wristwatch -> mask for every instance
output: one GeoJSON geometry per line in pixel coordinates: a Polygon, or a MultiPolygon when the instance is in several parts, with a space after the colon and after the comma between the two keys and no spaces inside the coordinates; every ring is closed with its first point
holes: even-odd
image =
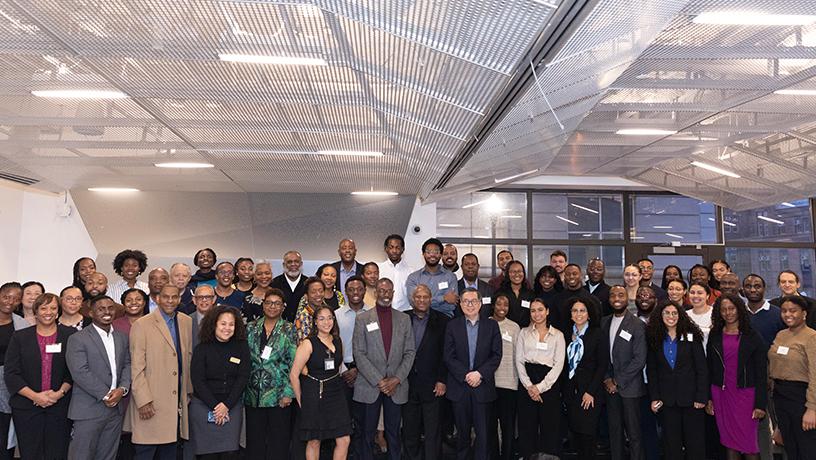
{"type": "Polygon", "coordinates": [[[123,397],[127,396],[129,393],[129,389],[125,387],[119,387],[123,392],[123,397]]]}

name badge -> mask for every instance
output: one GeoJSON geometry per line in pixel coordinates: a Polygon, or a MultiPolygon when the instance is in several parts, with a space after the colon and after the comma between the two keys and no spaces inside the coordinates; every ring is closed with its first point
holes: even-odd
{"type": "Polygon", "coordinates": [[[261,360],[265,360],[269,359],[271,355],[272,349],[269,345],[265,346],[261,354],[261,360]]]}
{"type": "Polygon", "coordinates": [[[693,342],[694,338],[694,337],[693,333],[688,333],[686,337],[687,341],[692,342],[693,342]]]}
{"type": "Polygon", "coordinates": [[[447,289],[449,285],[448,286],[448,282],[441,282],[439,283],[438,284],[438,289],[447,289]]]}
{"type": "Polygon", "coordinates": [[[370,332],[376,331],[379,330],[379,327],[378,323],[374,322],[370,323],[369,322],[366,326],[367,331],[370,332]]]}
{"type": "Polygon", "coordinates": [[[55,353],[61,353],[62,348],[62,344],[60,343],[55,343],[57,344],[52,344],[46,345],[46,353],[52,354],[55,353]]]}
{"type": "Polygon", "coordinates": [[[631,333],[628,332],[624,330],[621,330],[619,334],[619,336],[623,339],[628,342],[630,341],[632,337],[631,333]]]}
{"type": "Polygon", "coordinates": [[[489,297],[482,297],[482,304],[491,304],[492,299],[489,297]]]}
{"type": "Polygon", "coordinates": [[[529,309],[530,307],[530,301],[524,300],[522,300],[521,303],[521,307],[529,309]]]}
{"type": "Polygon", "coordinates": [[[544,342],[538,342],[536,345],[536,349],[539,350],[544,350],[544,351],[548,350],[548,343],[544,342]]]}
{"type": "Polygon", "coordinates": [[[335,368],[335,366],[334,359],[330,358],[326,358],[324,361],[324,370],[328,371],[336,369],[335,368]]]}
{"type": "Polygon", "coordinates": [[[777,350],[777,354],[783,355],[787,355],[789,351],[789,347],[783,346],[779,346],[777,350]]]}
{"type": "Polygon", "coordinates": [[[239,358],[235,357],[230,357],[229,362],[235,364],[240,364],[241,360],[239,358]]]}
{"type": "Polygon", "coordinates": [[[512,336],[508,333],[506,332],[502,334],[502,340],[513,343],[512,342],[512,336]]]}

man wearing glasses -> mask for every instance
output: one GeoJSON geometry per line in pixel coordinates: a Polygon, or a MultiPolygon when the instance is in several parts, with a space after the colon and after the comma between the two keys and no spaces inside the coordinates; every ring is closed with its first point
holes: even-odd
{"type": "Polygon", "coordinates": [[[203,321],[205,315],[213,306],[215,298],[215,292],[212,286],[205,284],[200,284],[196,289],[193,298],[193,303],[195,306],[195,312],[190,315],[192,319],[192,339],[193,349],[198,344],[199,328],[200,323],[203,321]]]}
{"type": "Polygon", "coordinates": [[[453,317],[458,302],[457,285],[458,281],[455,274],[446,269],[440,264],[443,248],[441,241],[435,238],[430,238],[423,243],[422,250],[425,263],[424,267],[410,274],[406,282],[406,294],[411,298],[416,287],[421,284],[428,286],[431,291],[431,303],[430,308],[443,314],[449,318],[453,317]]]}

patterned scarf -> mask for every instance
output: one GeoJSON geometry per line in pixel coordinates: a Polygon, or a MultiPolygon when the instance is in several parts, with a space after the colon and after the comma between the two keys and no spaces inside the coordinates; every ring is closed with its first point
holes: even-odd
{"type": "Polygon", "coordinates": [[[579,331],[576,325],[573,324],[572,330],[574,338],[567,347],[567,356],[569,368],[568,378],[572,379],[575,373],[575,371],[583,356],[584,350],[584,346],[582,338],[589,326],[585,324],[583,331],[579,331]]]}

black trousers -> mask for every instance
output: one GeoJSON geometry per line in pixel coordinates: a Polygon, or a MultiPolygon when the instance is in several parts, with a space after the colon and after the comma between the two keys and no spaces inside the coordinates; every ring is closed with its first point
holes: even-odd
{"type": "Polygon", "coordinates": [[[493,402],[482,403],[478,401],[473,390],[466,389],[460,399],[452,402],[455,424],[457,435],[456,456],[457,460],[463,460],[468,459],[471,445],[471,429],[475,430],[475,440],[473,444],[473,460],[485,460],[489,457],[488,443],[488,421],[493,402]]]}
{"type": "Polygon", "coordinates": [[[410,460],[431,460],[441,458],[441,431],[440,416],[441,398],[434,397],[427,401],[422,401],[416,391],[410,391],[408,401],[402,407],[403,434],[406,454],[406,458],[410,460]],[[421,438],[424,434],[424,444],[421,438]]]}
{"type": "Polygon", "coordinates": [[[551,455],[559,455],[561,441],[560,424],[562,418],[559,391],[557,386],[541,394],[542,403],[531,400],[526,390],[520,385],[517,393],[518,417],[520,421],[518,425],[519,437],[519,455],[528,456],[539,453],[543,453],[551,455]]]}
{"type": "Polygon", "coordinates": [[[803,382],[794,382],[774,380],[773,399],[778,425],[782,435],[785,451],[788,460],[806,460],[813,459],[816,454],[816,430],[802,431],[802,420],[805,410],[807,384],[803,382]]]}
{"type": "Polygon", "coordinates": [[[611,456],[612,460],[644,460],[644,454],[640,421],[640,397],[625,398],[616,393],[612,395],[607,394],[607,409],[611,456]],[[625,434],[629,438],[629,455],[627,456],[625,450],[625,434]]]}
{"type": "Polygon", "coordinates": [[[367,460],[373,460],[373,446],[379,420],[380,412],[380,408],[382,408],[385,434],[388,450],[388,457],[392,460],[400,460],[401,452],[400,430],[401,416],[401,405],[394,403],[392,399],[381,392],[376,401],[371,404],[364,404],[364,437],[365,447],[362,453],[362,459],[367,460]]]}
{"type": "Polygon", "coordinates": [[[646,460],[660,460],[660,438],[658,434],[658,418],[656,414],[651,411],[651,399],[648,395],[640,398],[641,413],[640,411],[641,419],[642,441],[646,460]]]}
{"type": "Polygon", "coordinates": [[[67,458],[68,448],[70,439],[71,423],[67,416],[67,404],[63,404],[58,407],[52,406],[48,408],[18,409],[13,409],[12,416],[15,426],[21,458],[26,459],[58,460],[67,458]]]}
{"type": "Polygon", "coordinates": [[[691,407],[663,406],[659,412],[662,422],[664,446],[664,459],[669,460],[694,460],[706,458],[705,447],[705,419],[703,410],[691,407]]]}
{"type": "Polygon", "coordinates": [[[512,390],[503,388],[496,388],[497,399],[494,403],[493,414],[491,418],[492,424],[490,428],[493,457],[503,460],[512,460],[515,448],[516,420],[518,394],[516,390],[512,390]],[[498,427],[501,426],[501,435],[498,437],[498,427]]]}
{"type": "Polygon", "coordinates": [[[246,424],[246,458],[256,460],[285,459],[289,457],[289,448],[291,437],[291,406],[284,408],[277,407],[263,408],[256,408],[245,406],[246,424]]]}
{"type": "Polygon", "coordinates": [[[7,444],[8,436],[12,414],[0,413],[0,460],[11,460],[13,457],[13,451],[6,448],[7,444]]]}

